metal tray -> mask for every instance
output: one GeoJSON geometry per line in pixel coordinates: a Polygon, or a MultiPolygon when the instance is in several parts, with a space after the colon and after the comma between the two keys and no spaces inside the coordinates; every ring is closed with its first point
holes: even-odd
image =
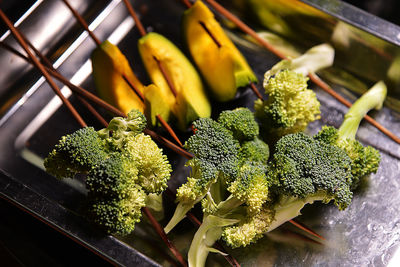
{"type": "MultiPolygon", "coordinates": [[[[81,179],[60,181],[43,172],[42,160],[61,136],[80,128],[37,72],[21,61],[7,52],[0,50],[0,63],[10,67],[0,73],[0,96],[7,96],[7,100],[1,103],[8,107],[0,119],[0,195],[113,263],[126,266],[147,266],[168,265],[165,256],[167,250],[145,221],[139,224],[133,234],[124,238],[106,236],[84,218],[85,189],[81,179]]],[[[285,225],[267,235],[256,244],[243,249],[227,250],[245,266],[385,266],[396,259],[396,251],[400,242],[400,182],[400,146],[367,123],[362,123],[357,137],[366,145],[373,145],[381,151],[382,163],[378,173],[369,177],[357,192],[351,205],[346,211],[339,212],[334,206],[316,204],[305,208],[298,219],[328,239],[323,245],[289,225],[285,225]]],[[[312,42],[304,42],[304,38],[292,38],[292,42],[304,48],[311,43],[327,41],[324,37],[332,35],[332,25],[339,25],[351,33],[349,49],[338,49],[338,62],[336,67],[351,71],[368,85],[379,79],[389,80],[386,74],[399,54],[400,28],[341,2],[309,0],[305,1],[286,1],[296,6],[311,8],[316,15],[306,20],[300,9],[297,19],[285,18],[288,24],[294,27],[300,18],[312,42]],[[316,25],[321,25],[319,32],[314,30],[316,25]],[[328,24],[318,23],[327,20],[328,24]]],[[[91,68],[89,57],[95,45],[79,27],[61,1],[37,1],[26,17],[21,20],[20,29],[27,34],[28,38],[51,58],[63,74],[74,82],[94,91],[94,86],[90,76],[91,68]],[[44,28],[49,21],[53,22],[53,28],[44,28]]],[[[70,1],[85,17],[101,40],[108,39],[117,44],[127,56],[139,78],[147,84],[148,80],[136,48],[136,43],[139,36],[134,28],[134,24],[120,1],[77,1],[70,1]]],[[[135,9],[140,10],[143,23],[151,29],[163,34],[184,50],[180,34],[180,18],[184,8],[179,2],[163,0],[147,1],[135,1],[135,9]]],[[[276,57],[243,39],[233,28],[231,33],[261,81],[264,72],[278,61],[276,57]]],[[[324,124],[339,126],[347,109],[318,88],[314,88],[321,103],[322,119],[311,124],[308,131],[314,134],[324,124]]],[[[399,135],[400,131],[400,114],[391,108],[384,107],[382,111],[371,113],[376,120],[399,135]]],[[[186,255],[194,229],[188,222],[184,222],[170,235],[178,248],[186,255]]],[[[174,189],[185,177],[187,170],[183,166],[185,160],[164,149],[175,168],[170,186],[174,189]]],[[[240,105],[251,107],[255,98],[249,90],[243,90],[234,101],[224,104],[214,103],[214,112],[240,105]]],[[[397,108],[399,92],[396,82],[390,83],[391,107],[397,108]]],[[[208,262],[210,266],[224,266],[229,264],[221,256],[213,255],[208,262]]],[[[78,105],[78,109],[85,119],[95,127],[100,128],[92,116],[78,105]]],[[[336,85],[335,90],[353,102],[356,95],[336,85]]],[[[75,105],[77,101],[67,88],[62,89],[75,105]]],[[[167,219],[171,214],[173,203],[166,203],[167,219]]],[[[17,46],[10,37],[2,36],[5,41],[17,46]]],[[[101,113],[110,118],[108,113],[100,109],[101,113]]]]}

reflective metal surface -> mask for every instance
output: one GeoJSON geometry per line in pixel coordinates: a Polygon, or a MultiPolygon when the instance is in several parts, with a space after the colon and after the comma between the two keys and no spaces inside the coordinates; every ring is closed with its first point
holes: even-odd
{"type": "MultiPolygon", "coordinates": [[[[145,221],[138,225],[133,235],[123,238],[108,237],[92,226],[84,217],[85,201],[85,189],[82,179],[59,181],[43,172],[42,160],[61,136],[80,127],[60,104],[46,83],[40,83],[34,91],[29,85],[37,83],[38,75],[24,76],[24,83],[12,74],[6,74],[15,77],[15,84],[1,88],[18,88],[23,91],[32,90],[16,111],[3,118],[0,128],[0,169],[9,174],[0,173],[0,195],[27,209],[73,238],[117,264],[128,266],[145,265],[169,265],[165,255],[168,251],[145,221]]],[[[362,123],[357,137],[366,145],[372,145],[382,152],[382,163],[378,173],[369,177],[356,193],[352,204],[347,210],[339,212],[334,206],[318,204],[306,207],[298,219],[325,237],[326,241],[321,242],[289,225],[285,225],[267,235],[256,244],[243,249],[229,250],[243,266],[385,266],[389,263],[400,243],[400,147],[367,123],[362,123]]],[[[373,81],[377,79],[375,65],[384,66],[380,73],[387,73],[387,67],[395,63],[394,56],[398,50],[396,43],[385,41],[350,25],[345,10],[350,7],[338,1],[305,1],[333,14],[324,13],[304,4],[290,12],[296,20],[282,16],[286,24],[292,21],[308,21],[310,31],[303,47],[330,37],[333,32],[347,32],[346,38],[339,39],[346,44],[343,40],[349,40],[350,46],[341,50],[337,42],[339,68],[348,66],[347,71],[358,70],[357,76],[366,77],[373,81]],[[315,14],[316,20],[304,19],[305,14],[315,14]],[[339,22],[333,15],[343,18],[347,22],[339,22]],[[367,65],[368,60],[376,63],[367,65]],[[326,34],[327,24],[330,31],[326,34]]],[[[86,9],[86,3],[80,10],[92,14],[87,18],[89,23],[101,18],[95,32],[102,41],[110,37],[127,56],[139,78],[147,84],[148,80],[135,45],[140,35],[134,30],[134,24],[120,1],[104,1],[103,5],[108,11],[104,13],[102,8],[86,9]]],[[[62,73],[93,91],[94,86],[90,76],[91,67],[88,58],[95,45],[70,17],[66,25],[70,25],[68,45],[55,48],[46,44],[40,47],[46,51],[54,51],[53,61],[60,57],[65,58],[59,68],[62,73]],[[79,44],[72,50],[67,50],[77,39],[79,44]]],[[[136,9],[140,11],[142,22],[150,29],[163,34],[182,48],[180,17],[185,7],[178,2],[165,0],[153,1],[134,1],[136,9]]],[[[314,88],[321,103],[322,119],[310,125],[309,132],[316,133],[323,124],[339,126],[347,109],[321,90],[314,88]]],[[[254,46],[238,45],[261,81],[264,71],[276,63],[278,58],[254,46]]],[[[186,255],[194,229],[186,220],[170,235],[177,247],[186,255]]],[[[398,135],[400,131],[400,114],[385,106],[382,111],[371,113],[375,119],[398,135]]],[[[183,166],[185,160],[166,150],[175,170],[169,186],[176,188],[188,172],[183,166]]],[[[255,97],[249,89],[242,91],[238,98],[224,105],[214,103],[214,112],[240,105],[251,107],[255,97]]],[[[210,266],[228,266],[227,262],[220,255],[213,255],[208,262],[210,266]]],[[[85,120],[97,128],[101,127],[87,111],[77,105],[85,120]]],[[[335,90],[354,102],[355,96],[336,85],[335,90]]],[[[173,203],[166,202],[167,219],[171,214],[173,203]]],[[[384,21],[378,20],[382,27],[399,29],[384,21]]],[[[0,60],[5,60],[10,67],[9,56],[0,53],[0,60]]],[[[20,62],[14,68],[21,67],[18,72],[27,67],[20,62]]],[[[391,95],[396,97],[397,89],[391,89],[391,95]]],[[[364,19],[371,22],[371,17],[365,13],[364,19]]],[[[39,14],[31,20],[38,20],[44,13],[39,14]]],[[[78,103],[72,95],[70,99],[74,104],[78,103]]],[[[101,113],[110,118],[109,114],[100,109],[101,113]]],[[[381,31],[389,39],[394,37],[381,31]]],[[[293,4],[300,3],[296,1],[284,1],[293,4]]],[[[305,33],[297,33],[305,39],[305,33]]],[[[362,11],[357,18],[362,20],[362,11]]],[[[188,137],[183,133],[182,140],[188,137]]]]}

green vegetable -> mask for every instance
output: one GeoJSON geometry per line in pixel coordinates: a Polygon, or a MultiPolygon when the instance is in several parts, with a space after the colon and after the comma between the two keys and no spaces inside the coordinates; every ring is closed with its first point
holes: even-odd
{"type": "Polygon", "coordinates": [[[231,131],[235,139],[239,140],[241,142],[245,141],[252,140],[259,135],[259,126],[255,120],[254,115],[249,109],[245,108],[238,108],[234,110],[228,110],[221,112],[218,118],[218,121],[222,126],[231,131]]]}
{"type": "Polygon", "coordinates": [[[259,213],[266,201],[270,199],[270,183],[265,175],[266,165],[269,154],[268,146],[262,141],[258,139],[258,129],[254,117],[248,109],[241,108],[230,111],[224,111],[216,122],[211,119],[200,119],[194,122],[195,134],[189,138],[185,145],[188,150],[196,156],[186,164],[192,168],[192,172],[186,183],[177,189],[177,198],[178,204],[174,215],[165,228],[166,232],[170,231],[196,203],[201,202],[204,214],[203,222],[192,242],[189,252],[189,266],[202,266],[205,261],[210,250],[213,243],[221,237],[224,227],[235,225],[259,213]],[[248,127],[235,126],[235,122],[245,122],[248,127]]]}
{"type": "Polygon", "coordinates": [[[78,173],[87,174],[86,185],[88,191],[89,213],[92,220],[108,232],[113,234],[126,235],[133,231],[135,224],[141,219],[141,208],[146,206],[158,211],[162,209],[161,194],[166,187],[172,169],[166,157],[149,136],[145,136],[142,132],[146,125],[146,119],[138,110],[132,110],[126,118],[113,118],[108,127],[97,132],[91,127],[84,128],[62,138],[45,160],[46,170],[58,178],[71,178],[78,173]]]}
{"type": "Polygon", "coordinates": [[[265,92],[268,96],[267,100],[263,101],[259,99],[255,101],[255,115],[261,124],[261,129],[264,138],[268,138],[272,135],[278,137],[282,136],[289,133],[293,133],[302,131],[307,127],[308,123],[319,118],[320,110],[319,111],[320,104],[316,97],[316,94],[311,90],[307,88],[307,78],[302,75],[290,70],[284,70],[277,73],[274,77],[264,81],[265,92]]]}
{"type": "Polygon", "coordinates": [[[386,85],[381,81],[376,84],[357,100],[348,111],[342,124],[338,130],[333,127],[324,127],[315,138],[319,140],[339,147],[345,151],[352,161],[351,166],[351,171],[353,176],[352,187],[354,190],[359,184],[361,179],[366,176],[377,171],[380,161],[380,156],[379,151],[370,146],[364,147],[360,142],[355,139],[355,136],[361,121],[370,109],[381,109],[387,93],[386,85]]]}

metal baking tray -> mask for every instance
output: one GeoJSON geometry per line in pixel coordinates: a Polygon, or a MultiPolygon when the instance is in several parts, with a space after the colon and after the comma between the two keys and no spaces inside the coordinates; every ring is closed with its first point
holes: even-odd
{"type": "MultiPolygon", "coordinates": [[[[76,131],[79,127],[36,70],[8,52],[0,49],[0,63],[2,67],[0,74],[0,115],[0,195],[114,264],[128,266],[168,266],[168,251],[145,221],[139,224],[132,235],[122,238],[105,235],[84,218],[85,187],[81,179],[60,181],[45,173],[43,169],[43,159],[62,135],[76,131]]],[[[299,220],[325,237],[327,241],[321,244],[311,237],[300,232],[291,225],[285,225],[267,235],[255,245],[240,249],[228,250],[243,266],[385,266],[393,263],[400,255],[400,181],[400,146],[368,124],[363,122],[356,137],[366,145],[371,145],[381,150],[382,162],[379,171],[368,179],[355,194],[353,202],[347,210],[341,212],[331,205],[314,205],[305,207],[299,220]]],[[[383,78],[389,85],[390,99],[382,110],[370,114],[379,122],[399,136],[400,130],[399,96],[400,91],[395,78],[399,71],[396,67],[400,53],[400,28],[340,1],[275,1],[275,5],[282,5],[287,12],[280,15],[287,26],[297,34],[285,36],[301,50],[318,43],[330,41],[337,50],[335,68],[348,72],[368,86],[383,78]],[[337,39],[331,39],[334,32],[337,39]]],[[[20,28],[35,45],[49,57],[62,74],[74,82],[94,91],[89,56],[95,45],[79,26],[61,1],[37,1],[18,22],[20,28]]],[[[76,0],[70,2],[87,20],[97,36],[102,40],[108,39],[119,47],[127,56],[135,72],[144,83],[149,83],[135,45],[139,36],[122,2],[118,0],[87,1],[76,0]]],[[[163,34],[185,51],[181,41],[180,20],[184,7],[179,1],[160,0],[156,1],[134,1],[135,8],[140,12],[142,21],[149,29],[163,34]]],[[[228,28],[229,32],[261,80],[264,72],[277,62],[278,58],[248,41],[235,28],[228,28]]],[[[323,124],[339,126],[347,109],[319,88],[314,88],[321,103],[321,119],[311,124],[308,131],[315,134],[323,124]]],[[[170,236],[182,253],[186,254],[194,228],[187,222],[183,222],[170,236]]],[[[170,185],[174,189],[188,172],[183,166],[185,160],[164,148],[174,167],[170,185]]],[[[225,104],[214,103],[214,112],[240,105],[251,107],[255,97],[249,89],[243,89],[235,100],[225,104]]],[[[352,92],[334,84],[334,89],[350,101],[354,101],[360,92],[356,90],[352,92]]],[[[222,256],[214,255],[208,261],[209,266],[224,266],[229,265],[222,256]]],[[[89,113],[77,105],[78,109],[86,121],[97,128],[101,127],[89,113]]],[[[239,7],[238,14],[255,27],[260,26],[239,7]]],[[[16,47],[15,41],[5,33],[0,39],[16,47]]],[[[172,215],[173,203],[166,203],[166,218],[172,215]]],[[[75,105],[77,100],[66,87],[63,91],[75,105]]],[[[225,0],[226,6],[233,10],[238,7],[225,0]]],[[[110,114],[99,108],[100,113],[111,119],[110,114]]],[[[337,82],[331,74],[325,76],[337,82]]]]}

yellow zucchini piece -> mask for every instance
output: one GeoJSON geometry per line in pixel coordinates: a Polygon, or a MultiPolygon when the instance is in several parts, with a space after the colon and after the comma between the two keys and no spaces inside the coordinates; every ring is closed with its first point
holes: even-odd
{"type": "Polygon", "coordinates": [[[209,10],[207,6],[198,0],[193,6],[184,12],[183,21],[183,36],[192,57],[204,78],[208,84],[216,100],[221,101],[228,101],[234,98],[239,87],[246,86],[251,82],[257,82],[257,79],[244,57],[225,33],[221,26],[215,19],[213,13],[209,10]],[[214,37],[221,46],[218,46],[201,24],[203,24],[214,37]]]}
{"type": "Polygon", "coordinates": [[[106,40],[94,50],[91,56],[93,72],[93,77],[99,96],[105,101],[126,113],[133,109],[137,109],[142,112],[144,111],[144,104],[124,79],[123,75],[143,93],[144,87],[143,85],[134,74],[127,59],[121,52],[118,47],[106,40]]]}
{"type": "Polygon", "coordinates": [[[159,87],[165,102],[169,105],[171,110],[178,121],[178,126],[183,130],[194,120],[201,117],[209,117],[211,114],[211,106],[207,97],[200,77],[196,70],[190,62],[185,56],[171,41],[159,34],[152,32],[139,39],[138,44],[139,52],[148,74],[155,85],[159,87]],[[176,98],[170,89],[157,63],[156,59],[161,63],[174,86],[177,94],[176,98]]]}

